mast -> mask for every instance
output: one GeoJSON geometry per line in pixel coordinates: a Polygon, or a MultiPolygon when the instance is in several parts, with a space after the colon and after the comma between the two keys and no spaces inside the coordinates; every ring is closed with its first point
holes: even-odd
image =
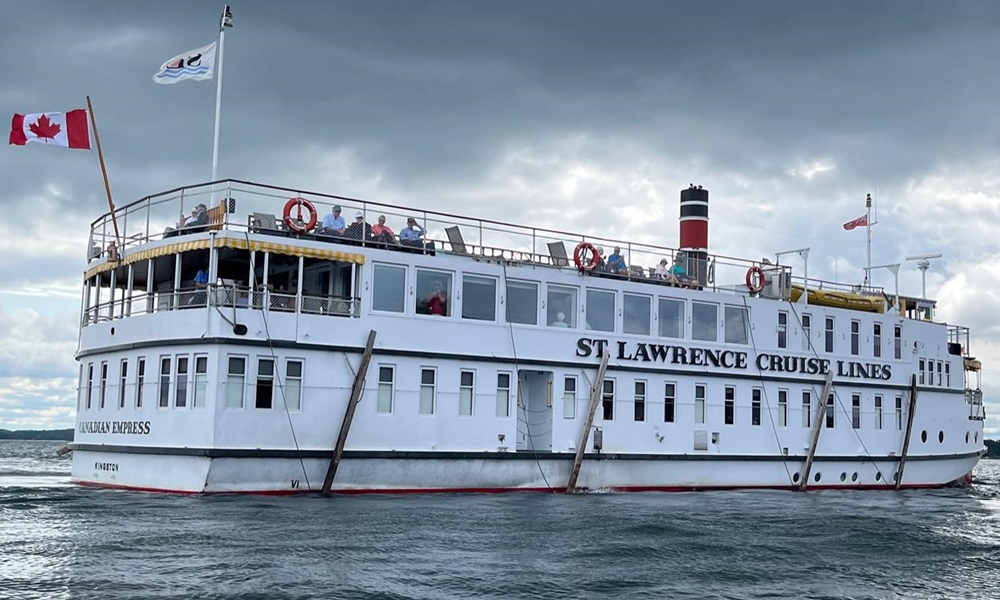
{"type": "Polygon", "coordinates": [[[866,198],[866,215],[865,219],[867,240],[866,249],[866,264],[864,284],[868,288],[871,269],[871,228],[873,224],[871,216],[872,208],[872,198],[870,192],[866,198]]]}
{"type": "Polygon", "coordinates": [[[219,145],[221,108],[224,42],[225,29],[232,26],[232,13],[229,5],[226,4],[220,20],[218,41],[217,76],[217,90],[215,112],[214,137],[212,164],[212,181],[217,180],[217,173],[219,145]]]}

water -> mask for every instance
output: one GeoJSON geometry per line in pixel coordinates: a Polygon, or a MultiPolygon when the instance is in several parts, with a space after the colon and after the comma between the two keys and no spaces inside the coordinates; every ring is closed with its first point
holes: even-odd
{"type": "Polygon", "coordinates": [[[972,489],[892,492],[742,492],[554,495],[538,494],[307,497],[173,496],[81,488],[68,484],[69,460],[53,455],[61,442],[0,442],[0,599],[98,598],[301,599],[309,598],[402,599],[721,598],[1000,598],[1000,461],[981,462],[972,489]]]}

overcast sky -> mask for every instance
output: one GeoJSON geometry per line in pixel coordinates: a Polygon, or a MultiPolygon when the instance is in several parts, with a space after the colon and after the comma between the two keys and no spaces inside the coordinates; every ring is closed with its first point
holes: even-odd
{"type": "MultiPolygon", "coordinates": [[[[220,176],[676,246],[678,193],[692,181],[711,190],[710,247],[720,254],[758,258],[798,247],[811,246],[810,276],[861,282],[865,260],[865,230],[844,231],[840,225],[863,214],[865,193],[877,193],[880,224],[873,228],[873,264],[898,262],[908,255],[942,252],[928,274],[928,295],[939,299],[939,319],[972,327],[972,352],[983,360],[990,415],[1000,415],[1000,259],[1000,162],[997,157],[1000,83],[995,67],[1000,51],[1000,2],[841,1],[827,2],[505,0],[488,2],[234,0],[234,25],[226,36],[220,176]]],[[[116,202],[121,205],[150,193],[210,179],[215,81],[155,85],[150,78],[165,59],[215,40],[222,1],[0,1],[0,105],[8,114],[81,109],[88,93],[93,100],[116,202]]],[[[0,257],[0,428],[72,427],[75,398],[79,296],[89,223],[107,209],[95,153],[31,145],[5,147],[0,155],[0,257]]],[[[901,292],[919,296],[921,279],[914,263],[903,262],[901,292]]],[[[879,271],[874,282],[892,289],[891,275],[879,271]]],[[[991,416],[987,430],[1000,434],[1000,420],[991,416]]]]}

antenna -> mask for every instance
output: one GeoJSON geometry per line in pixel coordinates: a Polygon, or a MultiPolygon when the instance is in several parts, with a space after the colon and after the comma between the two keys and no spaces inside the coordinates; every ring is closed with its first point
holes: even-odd
{"type": "Polygon", "coordinates": [[[922,299],[926,299],[926,273],[930,266],[930,259],[935,259],[940,258],[943,256],[940,252],[936,254],[909,256],[904,259],[910,261],[917,261],[917,268],[921,271],[922,281],[922,299]]]}

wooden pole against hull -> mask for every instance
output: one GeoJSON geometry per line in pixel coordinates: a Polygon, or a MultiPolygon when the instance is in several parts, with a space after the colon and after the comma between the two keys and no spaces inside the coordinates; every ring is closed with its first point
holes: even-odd
{"type": "Polygon", "coordinates": [[[827,402],[832,386],[832,373],[828,372],[824,385],[823,391],[819,401],[819,408],[813,427],[811,434],[810,445],[798,488],[799,491],[805,491],[808,485],[808,481],[818,444],[819,436],[825,419],[825,415],[827,408],[827,402]]]}
{"type": "Polygon", "coordinates": [[[592,390],[591,399],[586,418],[577,448],[576,455],[565,492],[570,493],[575,491],[576,485],[588,442],[591,428],[598,404],[599,406],[603,384],[610,354],[606,348],[602,355],[597,377],[592,390]]]}
{"type": "Polygon", "coordinates": [[[376,334],[376,330],[370,330],[365,350],[357,373],[336,445],[322,488],[322,492],[325,496],[330,494],[331,487],[340,463],[351,424],[364,387],[367,371],[373,351],[376,334]]]}
{"type": "Polygon", "coordinates": [[[898,472],[895,483],[894,489],[899,490],[901,486],[903,478],[903,474],[908,454],[908,448],[910,443],[914,419],[917,395],[916,378],[916,374],[911,374],[910,396],[906,428],[898,472]]]}
{"type": "Polygon", "coordinates": [[[115,248],[113,260],[117,260],[117,248],[120,239],[120,235],[115,212],[115,207],[113,201],[108,177],[95,117],[92,105],[91,98],[86,96],[88,110],[96,144],[100,166],[106,191],[110,212],[115,233],[115,248]]]}

